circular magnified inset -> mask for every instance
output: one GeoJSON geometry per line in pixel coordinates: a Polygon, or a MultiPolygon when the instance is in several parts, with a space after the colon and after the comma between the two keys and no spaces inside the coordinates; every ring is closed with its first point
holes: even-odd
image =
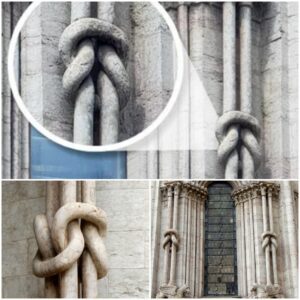
{"type": "Polygon", "coordinates": [[[164,9],[157,3],[137,2],[43,2],[32,4],[25,12],[17,25],[11,41],[8,62],[10,73],[9,78],[15,99],[27,119],[44,135],[54,141],[74,149],[89,151],[104,151],[121,149],[144,138],[159,125],[171,110],[178,94],[183,76],[183,54],[179,36],[172,21],[164,9]],[[11,72],[17,65],[21,72],[11,72]]]}

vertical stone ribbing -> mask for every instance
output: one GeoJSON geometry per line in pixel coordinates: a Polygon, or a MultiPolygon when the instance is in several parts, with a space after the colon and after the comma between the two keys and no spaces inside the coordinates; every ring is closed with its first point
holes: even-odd
{"type": "MultiPolygon", "coordinates": [[[[171,254],[170,273],[170,279],[169,284],[172,286],[176,285],[176,271],[177,259],[176,261],[177,256],[178,244],[176,245],[174,239],[172,243],[171,254]]],[[[178,220],[178,205],[180,188],[178,184],[176,184],[174,188],[174,198],[173,217],[173,224],[172,228],[173,230],[177,230],[178,220]]]]}
{"type": "Polygon", "coordinates": [[[11,21],[11,11],[12,7],[10,3],[6,2],[1,3],[2,7],[2,56],[3,61],[2,66],[4,71],[2,74],[2,177],[5,179],[11,178],[11,93],[8,82],[7,65],[7,59],[10,37],[11,39],[11,21]]]}
{"type": "MultiPolygon", "coordinates": [[[[27,7],[28,3],[2,3],[2,10],[3,21],[2,25],[3,33],[2,47],[3,55],[2,100],[2,114],[2,174],[3,178],[8,179],[12,178],[17,179],[23,178],[25,179],[29,177],[29,126],[27,121],[21,113],[15,100],[14,99],[9,86],[7,70],[7,59],[9,42],[14,29],[19,19],[23,12],[27,7]]],[[[14,75],[20,95],[22,95],[23,85],[21,85],[23,70],[22,71],[23,65],[21,59],[21,54],[23,50],[23,43],[22,38],[19,38],[15,47],[14,60],[14,75]]]]}
{"type": "Polygon", "coordinates": [[[244,196],[244,208],[245,228],[245,237],[244,235],[245,240],[245,244],[246,262],[247,284],[247,287],[246,294],[249,295],[252,287],[252,278],[251,273],[252,269],[251,258],[251,243],[250,238],[251,240],[250,229],[250,218],[249,203],[248,196],[246,193],[244,196]]]}
{"type": "Polygon", "coordinates": [[[200,263],[199,266],[199,280],[198,285],[199,285],[197,298],[198,297],[202,297],[204,294],[204,270],[205,272],[204,265],[204,249],[205,229],[205,206],[206,196],[203,195],[200,204],[200,222],[199,227],[200,233],[199,240],[200,240],[199,244],[199,248],[198,252],[199,256],[197,259],[198,259],[200,263]]]}
{"type": "MultiPolygon", "coordinates": [[[[169,278],[170,260],[170,244],[168,241],[164,246],[164,262],[163,281],[163,285],[167,285],[169,281],[170,276],[169,278]]],[[[172,197],[172,187],[170,186],[169,185],[167,189],[168,205],[168,220],[167,225],[169,230],[170,229],[172,225],[172,208],[173,204],[172,197]]]]}
{"type": "MultiPolygon", "coordinates": [[[[251,49],[252,45],[251,38],[251,3],[247,2],[242,2],[238,5],[240,5],[240,99],[241,111],[251,115],[252,111],[252,62],[251,49]]],[[[255,170],[254,161],[251,154],[247,148],[243,144],[240,151],[241,153],[242,177],[249,179],[254,178],[255,170]]],[[[245,135],[245,131],[251,134],[251,131],[245,127],[244,132],[245,135]]]]}
{"type": "Polygon", "coordinates": [[[232,2],[224,2],[223,5],[223,74],[224,78],[223,87],[223,112],[231,111],[236,109],[236,49],[236,4],[232,2]]]}
{"type": "Polygon", "coordinates": [[[265,259],[263,251],[261,245],[261,235],[263,231],[263,221],[262,202],[259,191],[255,189],[254,193],[253,204],[253,213],[254,235],[254,240],[255,256],[256,268],[255,266],[256,274],[257,286],[259,290],[258,293],[259,295],[261,288],[260,288],[262,285],[266,280],[265,259]]]}
{"type": "MultiPolygon", "coordinates": [[[[241,243],[239,242],[237,242],[237,261],[238,281],[238,295],[241,295],[242,293],[242,272],[241,265],[242,261],[241,248],[241,243]]],[[[237,241],[241,241],[241,209],[240,204],[237,197],[235,197],[236,217],[236,237],[237,241]]]]}
{"type": "MultiPolygon", "coordinates": [[[[190,143],[190,128],[189,124],[190,118],[190,88],[189,86],[183,91],[186,96],[185,101],[184,101],[178,105],[179,115],[178,129],[179,139],[180,143],[181,143],[187,147],[189,147],[190,143]]],[[[187,55],[183,56],[187,59],[185,62],[185,68],[189,66],[188,56],[189,44],[189,8],[188,4],[184,3],[180,3],[177,9],[177,26],[179,34],[187,55]]],[[[190,153],[186,148],[178,151],[178,178],[190,178],[190,153]]],[[[185,72],[186,76],[189,76],[189,68],[185,72]]]]}
{"type": "MultiPolygon", "coordinates": [[[[236,4],[232,2],[224,2],[223,5],[223,113],[231,111],[236,110],[236,48],[236,4]]],[[[229,178],[233,179],[238,178],[238,153],[235,148],[228,156],[225,166],[225,178],[229,178]]],[[[227,131],[227,136],[238,136],[237,127],[235,126],[230,126],[227,131]]]]}
{"type": "Polygon", "coordinates": [[[251,274],[252,276],[251,289],[255,286],[257,285],[256,272],[256,262],[255,251],[255,247],[254,242],[255,244],[254,229],[253,208],[253,194],[254,193],[250,192],[249,198],[249,209],[250,215],[249,213],[250,221],[250,238],[251,256],[251,266],[252,270],[251,274]]]}

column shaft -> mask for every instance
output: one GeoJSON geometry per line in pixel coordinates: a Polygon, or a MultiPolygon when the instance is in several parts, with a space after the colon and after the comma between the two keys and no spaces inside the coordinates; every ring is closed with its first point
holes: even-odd
{"type": "Polygon", "coordinates": [[[242,287],[242,297],[247,296],[247,278],[246,259],[246,247],[245,238],[246,240],[245,221],[244,204],[243,202],[239,205],[241,205],[241,241],[242,263],[243,282],[242,287]]]}
{"type": "Polygon", "coordinates": [[[292,284],[294,297],[298,297],[298,255],[297,222],[296,224],[297,216],[297,211],[294,210],[294,203],[293,190],[290,182],[284,180],[281,184],[281,194],[284,200],[284,208],[286,212],[287,228],[286,233],[287,231],[288,251],[288,255],[290,260],[290,264],[291,280],[292,284]]]}
{"type": "MultiPolygon", "coordinates": [[[[176,277],[177,251],[177,246],[172,242],[171,256],[170,275],[170,285],[176,285],[176,277]]],[[[174,198],[173,217],[173,224],[172,228],[173,230],[177,230],[178,210],[178,205],[179,191],[179,187],[177,186],[175,186],[174,191],[174,198]]]]}
{"type": "MultiPolygon", "coordinates": [[[[94,263],[90,254],[87,250],[84,250],[82,258],[82,298],[97,298],[97,271],[94,263]]],[[[96,205],[95,188],[95,181],[85,181],[81,183],[81,198],[82,202],[91,204],[96,205]]],[[[88,222],[82,221],[81,224],[83,231],[97,231],[96,227],[88,222]]]]}
{"type": "MultiPolygon", "coordinates": [[[[46,184],[46,216],[49,228],[51,230],[52,225],[54,216],[57,210],[58,210],[60,206],[59,193],[59,182],[52,181],[48,181],[46,184]]],[[[45,278],[45,289],[44,287],[45,292],[44,296],[47,298],[59,298],[59,291],[58,287],[59,281],[59,277],[57,276],[51,276],[53,277],[49,277],[45,278]]]]}
{"type": "MultiPolygon", "coordinates": [[[[60,280],[60,298],[78,298],[78,264],[76,261],[68,270],[61,273],[60,280]]],[[[62,206],[68,203],[76,202],[76,181],[67,181],[61,183],[61,206],[62,206]]],[[[78,221],[72,221],[68,226],[67,236],[70,237],[76,235],[76,231],[80,231],[78,221]]]]}
{"type": "MultiPolygon", "coordinates": [[[[236,70],[235,72],[236,64],[236,8],[235,3],[231,2],[224,2],[223,7],[223,113],[230,111],[236,110],[236,70]]],[[[233,179],[238,177],[238,154],[236,149],[229,154],[226,164],[225,169],[225,178],[229,178],[233,179]]],[[[230,126],[228,129],[227,135],[232,136],[238,136],[237,126],[230,126]]]]}

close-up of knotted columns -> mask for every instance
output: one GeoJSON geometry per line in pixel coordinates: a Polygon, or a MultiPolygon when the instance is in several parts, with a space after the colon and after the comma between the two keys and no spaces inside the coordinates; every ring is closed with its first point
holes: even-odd
{"type": "Polygon", "coordinates": [[[225,178],[235,179],[240,177],[250,179],[255,177],[255,173],[260,163],[261,152],[259,143],[260,139],[260,126],[256,118],[251,115],[252,111],[251,49],[251,3],[245,2],[239,4],[239,10],[237,10],[237,3],[225,2],[223,5],[223,115],[218,119],[216,130],[216,136],[219,142],[218,155],[220,162],[224,165],[225,173],[225,178]],[[239,12],[240,66],[240,109],[238,111],[236,79],[236,52],[238,46],[236,42],[236,19],[237,11],[239,12]]]}
{"type": "Polygon", "coordinates": [[[107,220],[105,212],[95,206],[95,182],[90,181],[84,182],[67,181],[67,182],[47,182],[46,214],[36,216],[34,223],[34,230],[38,246],[38,251],[33,261],[33,272],[36,276],[45,278],[45,296],[53,298],[93,298],[97,297],[97,280],[102,278],[106,275],[108,266],[106,250],[103,241],[106,232],[107,224],[107,220]]]}
{"type": "Polygon", "coordinates": [[[114,4],[108,3],[97,3],[97,18],[91,18],[91,3],[87,2],[82,3],[71,3],[71,23],[64,31],[61,36],[59,43],[59,49],[60,55],[66,67],[66,70],[63,76],[63,85],[67,99],[74,102],[73,141],[80,144],[93,145],[99,140],[99,145],[110,144],[118,142],[119,128],[119,113],[126,105],[130,96],[130,87],[128,75],[126,69],[126,65],[128,57],[128,41],[123,31],[118,27],[112,24],[114,17],[114,4]],[[95,110],[98,106],[100,110],[100,122],[94,121],[95,110]],[[100,132],[100,137],[94,140],[94,132],[100,132]],[[92,70],[98,70],[95,80],[92,75],[92,70]],[[95,124],[100,123],[100,127],[96,131],[95,124]]]}

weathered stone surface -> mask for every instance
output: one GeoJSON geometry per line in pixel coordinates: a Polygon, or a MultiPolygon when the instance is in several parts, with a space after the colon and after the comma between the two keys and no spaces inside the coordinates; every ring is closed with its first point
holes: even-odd
{"type": "Polygon", "coordinates": [[[149,282],[148,273],[141,269],[112,269],[109,274],[109,285],[110,283],[109,292],[109,296],[115,298],[134,298],[147,297],[149,292],[149,282]],[[119,284],[122,282],[122,285],[119,284]]]}

